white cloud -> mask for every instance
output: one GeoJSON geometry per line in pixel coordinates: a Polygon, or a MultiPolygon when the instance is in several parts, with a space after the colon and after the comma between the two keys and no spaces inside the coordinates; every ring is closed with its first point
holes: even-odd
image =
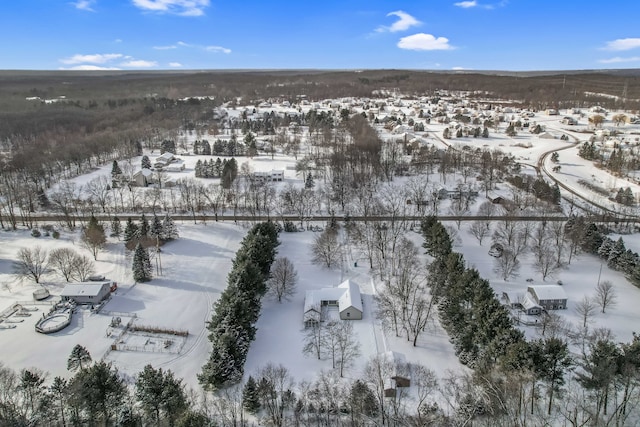
{"type": "Polygon", "coordinates": [[[390,26],[381,26],[376,29],[376,32],[395,32],[404,31],[414,26],[418,26],[422,23],[412,16],[403,11],[399,10],[397,11],[391,12],[386,15],[387,17],[392,16],[397,16],[399,19],[390,26]]]}
{"type": "Polygon", "coordinates": [[[80,65],[67,68],[60,68],[60,70],[69,70],[88,71],[109,70],[120,70],[119,68],[113,67],[104,67],[93,65],[83,64],[85,65],[80,65]]]}
{"type": "Polygon", "coordinates": [[[158,50],[166,50],[177,49],[177,46],[175,45],[168,45],[164,46],[154,46],[153,49],[158,50]]]}
{"type": "Polygon", "coordinates": [[[640,38],[626,38],[622,39],[618,39],[611,41],[607,42],[605,47],[603,48],[604,50],[621,51],[629,50],[637,48],[640,48],[640,38]]]}
{"type": "Polygon", "coordinates": [[[181,63],[177,62],[170,62],[169,65],[171,67],[178,68],[184,66],[181,63]]]}
{"type": "Polygon", "coordinates": [[[132,0],[133,5],[143,10],[153,12],[174,14],[182,16],[200,16],[204,15],[204,8],[208,7],[210,3],[209,0],[132,0]]]}
{"type": "Polygon", "coordinates": [[[615,57],[606,59],[602,59],[597,62],[599,62],[605,64],[621,63],[630,62],[640,62],[640,56],[635,56],[633,57],[615,57]]]}
{"type": "Polygon", "coordinates": [[[454,66],[453,68],[452,66],[452,70],[458,71],[465,70],[466,70],[466,68],[458,66],[454,66]]]}
{"type": "Polygon", "coordinates": [[[156,61],[138,60],[130,60],[119,64],[124,67],[141,68],[148,68],[155,67],[158,65],[156,61]]]}
{"type": "Polygon", "coordinates": [[[60,62],[71,65],[74,64],[88,63],[97,64],[103,64],[111,61],[117,59],[124,57],[122,54],[99,54],[85,55],[77,54],[71,57],[62,59],[61,58],[60,62]]]}
{"type": "Polygon", "coordinates": [[[93,5],[95,4],[95,0],[80,0],[70,3],[73,4],[77,9],[82,10],[94,12],[93,5]]]}
{"type": "Polygon", "coordinates": [[[218,53],[223,53],[227,54],[231,53],[231,49],[226,48],[219,46],[206,46],[205,49],[206,51],[218,53]]]}
{"type": "Polygon", "coordinates": [[[456,3],[454,3],[455,6],[463,8],[472,8],[478,6],[478,4],[476,0],[472,0],[468,1],[464,1],[456,3]]]}
{"type": "Polygon", "coordinates": [[[450,50],[455,48],[449,44],[449,40],[444,37],[436,37],[430,34],[420,33],[419,33],[401,38],[397,45],[399,48],[409,50],[427,51],[434,50],[450,50]]]}

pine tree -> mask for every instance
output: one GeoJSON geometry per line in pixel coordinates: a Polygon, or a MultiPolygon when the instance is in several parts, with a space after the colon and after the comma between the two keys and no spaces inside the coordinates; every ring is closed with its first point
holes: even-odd
{"type": "Polygon", "coordinates": [[[178,239],[179,235],[177,227],[168,213],[167,213],[164,218],[162,225],[162,232],[161,239],[167,241],[178,239]]]}
{"type": "Polygon", "coordinates": [[[67,370],[71,371],[82,370],[88,367],[92,360],[91,356],[88,350],[84,347],[77,343],[73,348],[67,361],[67,370]]]}
{"type": "Polygon", "coordinates": [[[203,162],[199,159],[198,159],[195,166],[194,170],[195,174],[195,177],[203,177],[203,162]]]}
{"type": "Polygon", "coordinates": [[[252,376],[249,377],[243,389],[243,394],[242,396],[244,409],[253,414],[255,414],[260,408],[260,401],[257,388],[257,384],[252,376]]]}
{"type": "Polygon", "coordinates": [[[117,179],[122,173],[122,171],[118,164],[119,163],[115,160],[114,159],[112,166],[112,168],[111,175],[113,179],[117,179]]]}
{"type": "Polygon", "coordinates": [[[315,183],[312,175],[311,172],[309,172],[305,180],[305,188],[308,189],[313,189],[315,185],[315,183]]]}
{"type": "Polygon", "coordinates": [[[151,169],[152,167],[151,162],[148,156],[147,155],[143,155],[141,161],[141,168],[144,169],[151,169]]]}
{"type": "Polygon", "coordinates": [[[162,238],[163,232],[163,226],[162,222],[157,215],[154,214],[154,215],[149,231],[149,237],[153,238],[154,239],[158,239],[162,238]]]}
{"type": "Polygon", "coordinates": [[[114,216],[111,223],[111,232],[110,236],[113,237],[118,237],[118,240],[119,239],[122,233],[121,223],[119,218],[118,216],[114,216]]]}
{"type": "Polygon", "coordinates": [[[150,226],[148,221],[144,213],[141,216],[140,221],[140,225],[138,231],[138,237],[142,239],[147,237],[149,236],[150,226]]]}
{"type": "Polygon", "coordinates": [[[123,238],[125,242],[125,243],[129,243],[133,239],[137,238],[138,230],[138,226],[133,221],[131,217],[128,217],[124,231],[124,235],[123,238]]]}
{"type": "Polygon", "coordinates": [[[152,277],[151,273],[152,269],[148,252],[139,242],[136,246],[133,259],[132,269],[133,273],[133,277],[136,282],[145,282],[150,281],[152,277]]]}

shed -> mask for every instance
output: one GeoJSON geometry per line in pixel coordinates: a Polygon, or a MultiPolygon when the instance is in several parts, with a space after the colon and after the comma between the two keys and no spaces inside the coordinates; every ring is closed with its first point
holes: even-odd
{"type": "Polygon", "coordinates": [[[107,298],[110,294],[112,283],[111,281],[106,281],[102,282],[87,282],[73,283],[66,285],[61,294],[60,294],[63,300],[71,300],[79,304],[98,304],[107,298]]]}

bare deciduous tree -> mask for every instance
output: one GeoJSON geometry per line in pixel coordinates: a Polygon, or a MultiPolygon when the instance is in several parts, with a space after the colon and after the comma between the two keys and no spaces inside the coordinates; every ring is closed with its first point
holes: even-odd
{"type": "Polygon", "coordinates": [[[288,299],[296,292],[296,285],[298,278],[297,273],[291,261],[285,257],[281,257],[276,259],[272,266],[271,275],[267,283],[269,292],[271,294],[277,298],[278,302],[281,302],[283,298],[288,299]]]}
{"type": "Polygon", "coordinates": [[[510,249],[505,249],[502,253],[502,255],[495,259],[495,266],[494,271],[501,276],[503,280],[507,280],[511,277],[516,277],[519,269],[519,264],[518,260],[514,257],[510,249]]]}
{"type": "Polygon", "coordinates": [[[311,354],[316,356],[318,360],[321,360],[323,352],[324,346],[324,333],[323,328],[321,323],[316,323],[306,329],[304,341],[303,354],[311,354]]]}
{"type": "Polygon", "coordinates": [[[32,280],[36,283],[39,283],[41,278],[45,273],[48,267],[47,256],[47,252],[39,246],[36,246],[32,248],[22,248],[18,251],[17,260],[13,262],[13,271],[19,278],[32,280]]]}
{"type": "Polygon", "coordinates": [[[586,328],[589,322],[591,317],[595,314],[596,309],[596,305],[592,298],[585,295],[581,301],[576,304],[575,310],[579,317],[582,323],[582,328],[586,328]]]}
{"type": "Polygon", "coordinates": [[[330,228],[328,228],[315,238],[312,247],[313,257],[313,261],[317,263],[322,264],[328,268],[331,268],[340,264],[341,262],[341,247],[338,238],[338,232],[330,228]]]}
{"type": "Polygon", "coordinates": [[[59,273],[67,282],[71,281],[73,274],[74,263],[78,255],[72,248],[57,248],[50,251],[48,259],[49,265],[59,273]]]}
{"type": "Polygon", "coordinates": [[[258,393],[260,397],[261,404],[270,420],[271,425],[277,427],[281,427],[286,424],[286,410],[292,406],[294,402],[294,395],[292,391],[294,385],[294,381],[286,367],[282,365],[277,366],[270,363],[259,371],[258,376],[258,393]]]}
{"type": "Polygon", "coordinates": [[[606,308],[611,307],[616,305],[617,295],[614,288],[613,289],[613,284],[609,281],[598,282],[598,284],[596,287],[596,293],[595,300],[597,305],[601,307],[602,313],[605,313],[606,308]]]}
{"type": "Polygon", "coordinates": [[[484,221],[473,221],[469,227],[469,231],[478,241],[481,246],[484,238],[489,235],[490,231],[489,227],[488,222],[484,221]]]}
{"type": "Polygon", "coordinates": [[[94,273],[95,269],[95,265],[93,261],[89,257],[82,255],[77,255],[72,265],[72,270],[71,275],[72,279],[80,282],[88,280],[88,277],[94,273]]]}

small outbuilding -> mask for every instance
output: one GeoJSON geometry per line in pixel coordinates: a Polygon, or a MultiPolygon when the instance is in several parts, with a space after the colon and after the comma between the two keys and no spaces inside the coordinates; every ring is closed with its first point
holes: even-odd
{"type": "Polygon", "coordinates": [[[73,301],[78,304],[98,304],[107,298],[110,294],[113,283],[109,281],[98,282],[92,281],[91,282],[69,283],[64,289],[61,294],[62,300],[68,300],[73,301]]]}

